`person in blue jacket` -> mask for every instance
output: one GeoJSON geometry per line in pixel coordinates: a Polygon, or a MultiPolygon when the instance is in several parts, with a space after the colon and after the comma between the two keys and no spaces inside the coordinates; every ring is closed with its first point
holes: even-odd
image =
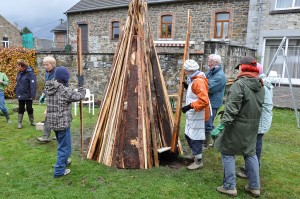
{"type": "Polygon", "coordinates": [[[21,59],[20,59],[18,60],[17,61],[17,65],[19,69],[19,71],[16,80],[16,85],[15,89],[16,97],[18,100],[19,107],[18,112],[18,129],[22,128],[22,123],[23,117],[25,110],[25,106],[26,104],[26,108],[31,126],[35,126],[34,120],[33,109],[32,105],[36,95],[36,86],[37,88],[36,80],[36,76],[34,73],[33,69],[29,66],[28,65],[25,60],[21,59]]]}
{"type": "MultiPolygon", "coordinates": [[[[45,85],[47,81],[55,80],[54,79],[54,77],[56,69],[56,60],[52,56],[48,56],[43,59],[43,64],[46,71],[45,76],[45,85]]],[[[51,129],[48,127],[47,122],[47,118],[45,118],[44,127],[44,131],[42,136],[36,139],[40,142],[43,143],[45,143],[51,141],[50,135],[51,133],[51,129]]],[[[39,99],[39,103],[42,104],[43,104],[46,97],[45,89],[44,89],[40,98],[39,99]]],[[[46,115],[46,111],[44,114],[46,115]]]]}
{"type": "Polygon", "coordinates": [[[212,54],[208,56],[208,62],[209,70],[205,73],[206,77],[208,80],[208,93],[211,106],[212,114],[209,119],[205,124],[205,133],[206,141],[205,139],[204,149],[209,148],[207,147],[211,146],[211,136],[210,134],[214,127],[213,123],[218,110],[222,105],[223,103],[224,94],[226,83],[226,77],[223,71],[223,69],[221,63],[221,56],[216,54],[212,54]]]}

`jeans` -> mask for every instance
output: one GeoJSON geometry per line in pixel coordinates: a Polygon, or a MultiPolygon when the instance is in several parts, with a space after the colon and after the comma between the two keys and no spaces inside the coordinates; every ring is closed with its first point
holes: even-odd
{"type": "MultiPolygon", "coordinates": [[[[227,190],[231,190],[235,188],[236,188],[236,183],[235,162],[235,156],[233,155],[228,155],[222,154],[222,161],[224,177],[223,178],[223,187],[227,190]]],[[[248,178],[249,188],[254,189],[260,189],[259,168],[258,161],[256,155],[254,156],[248,157],[250,156],[244,156],[246,170],[246,174],[248,178]]]]}
{"type": "Polygon", "coordinates": [[[33,107],[32,109],[33,100],[18,100],[19,104],[19,108],[18,113],[20,114],[24,114],[25,110],[25,103],[26,105],[27,113],[29,114],[33,114],[33,107]]]}
{"type": "Polygon", "coordinates": [[[54,171],[54,177],[59,177],[63,175],[64,175],[65,169],[66,169],[67,161],[71,153],[71,140],[70,127],[66,129],[59,131],[55,131],[55,134],[57,139],[58,145],[57,158],[54,171]]]}
{"type": "Polygon", "coordinates": [[[194,156],[198,155],[197,157],[198,159],[202,158],[202,148],[203,140],[194,140],[189,137],[190,136],[185,135],[185,137],[190,148],[191,148],[192,152],[192,153],[194,156]]]}
{"type": "Polygon", "coordinates": [[[258,159],[259,165],[260,167],[260,160],[262,149],[262,139],[264,135],[265,134],[257,134],[256,149],[256,155],[258,159]]]}
{"type": "Polygon", "coordinates": [[[7,114],[8,112],[7,107],[6,109],[5,101],[4,92],[2,91],[0,91],[0,110],[4,113],[2,114],[7,114]]]}
{"type": "Polygon", "coordinates": [[[205,122],[205,131],[206,133],[210,133],[214,128],[214,120],[216,116],[218,109],[219,108],[212,108],[212,114],[209,119],[209,120],[205,122]]]}

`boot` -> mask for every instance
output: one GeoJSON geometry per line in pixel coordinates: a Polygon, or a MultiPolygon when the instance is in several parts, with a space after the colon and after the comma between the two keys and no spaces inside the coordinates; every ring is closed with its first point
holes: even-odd
{"type": "Polygon", "coordinates": [[[205,138],[206,138],[204,143],[204,147],[208,149],[208,148],[213,145],[211,143],[212,141],[211,137],[210,132],[205,132],[205,138]]]}
{"type": "Polygon", "coordinates": [[[250,194],[254,197],[256,198],[260,197],[260,189],[251,189],[247,184],[244,189],[245,189],[246,192],[250,194]]]}
{"type": "Polygon", "coordinates": [[[32,114],[28,114],[29,119],[31,126],[36,126],[34,122],[34,115],[32,114]]]}
{"type": "Polygon", "coordinates": [[[223,194],[225,194],[231,197],[236,197],[237,196],[237,192],[236,188],[232,189],[228,189],[228,190],[223,187],[224,186],[220,186],[216,188],[217,191],[223,194]]]}
{"type": "Polygon", "coordinates": [[[48,123],[44,122],[44,133],[42,137],[37,138],[38,141],[42,143],[46,143],[51,141],[52,139],[50,138],[51,128],[50,130],[47,126],[47,124],[48,123]]]}
{"type": "Polygon", "coordinates": [[[4,113],[5,118],[6,116],[7,122],[8,123],[10,124],[11,122],[10,118],[8,114],[9,113],[4,113]]]}
{"type": "Polygon", "coordinates": [[[22,123],[23,115],[25,114],[18,114],[18,128],[21,129],[22,127],[22,123]]]}
{"type": "Polygon", "coordinates": [[[199,159],[195,158],[193,163],[186,168],[190,170],[195,170],[200,168],[203,167],[202,159],[199,159]]]}

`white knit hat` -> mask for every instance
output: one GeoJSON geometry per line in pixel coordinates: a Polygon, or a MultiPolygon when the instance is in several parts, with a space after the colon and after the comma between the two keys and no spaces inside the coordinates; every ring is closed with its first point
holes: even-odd
{"type": "Polygon", "coordinates": [[[191,59],[187,60],[186,60],[184,64],[184,69],[187,71],[195,71],[199,69],[199,66],[197,62],[191,59]]]}

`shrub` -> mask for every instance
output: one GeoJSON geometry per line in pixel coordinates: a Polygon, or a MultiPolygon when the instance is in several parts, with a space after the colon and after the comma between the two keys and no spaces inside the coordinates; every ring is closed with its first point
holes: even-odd
{"type": "Polygon", "coordinates": [[[4,92],[6,98],[15,98],[14,87],[15,89],[16,83],[16,77],[18,73],[18,67],[16,67],[16,63],[18,59],[24,59],[33,69],[35,74],[37,74],[36,63],[37,58],[35,50],[26,49],[21,47],[22,48],[6,48],[0,49],[0,71],[6,74],[10,81],[10,83],[8,87],[7,86],[4,92]]]}

